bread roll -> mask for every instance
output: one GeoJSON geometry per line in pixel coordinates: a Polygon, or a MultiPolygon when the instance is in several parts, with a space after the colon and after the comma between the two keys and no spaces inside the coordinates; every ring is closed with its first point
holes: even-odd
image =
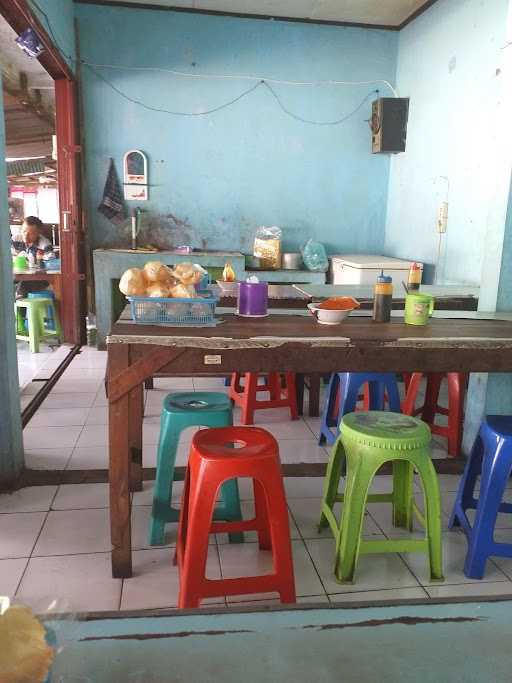
{"type": "Polygon", "coordinates": [[[146,296],[150,297],[167,298],[171,296],[171,288],[165,283],[159,282],[155,282],[148,285],[146,292],[146,296]]]}
{"type": "Polygon", "coordinates": [[[196,294],[195,290],[193,286],[187,286],[183,284],[176,284],[171,290],[171,296],[177,298],[195,298],[196,294]]]}
{"type": "Polygon", "coordinates": [[[147,262],[144,266],[144,272],[146,279],[150,282],[168,282],[172,277],[172,271],[164,264],[158,261],[147,262]]]}
{"type": "Polygon", "coordinates": [[[185,285],[195,285],[200,283],[202,276],[207,272],[201,267],[188,262],[183,262],[175,266],[173,273],[175,278],[185,285]]]}
{"type": "Polygon", "coordinates": [[[138,268],[130,268],[123,273],[119,284],[119,288],[122,293],[127,296],[145,296],[147,284],[143,271],[138,268]]]}
{"type": "Polygon", "coordinates": [[[5,683],[42,683],[46,678],[54,656],[54,651],[45,641],[45,630],[41,623],[34,617],[30,609],[26,607],[16,605],[10,607],[0,618],[0,640],[2,654],[0,658],[0,682],[5,683]]]}

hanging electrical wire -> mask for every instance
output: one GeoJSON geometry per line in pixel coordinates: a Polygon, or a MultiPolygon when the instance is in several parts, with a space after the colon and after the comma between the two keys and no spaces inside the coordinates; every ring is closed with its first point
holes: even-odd
{"type": "Polygon", "coordinates": [[[236,97],[216,107],[207,110],[196,112],[185,112],[169,110],[170,109],[156,107],[136,99],[128,95],[106,79],[98,72],[87,64],[84,65],[97,77],[104,82],[120,96],[126,100],[147,110],[157,112],[164,113],[176,116],[193,117],[206,116],[217,112],[234,104],[253,92],[260,87],[263,83],[259,82],[255,84],[250,88],[246,90],[236,97]]]}
{"type": "MultiPolygon", "coordinates": [[[[311,125],[326,126],[340,126],[358,112],[370,97],[380,90],[373,90],[365,96],[354,110],[336,120],[328,121],[322,121],[307,119],[296,114],[286,107],[272,86],[277,84],[292,86],[351,86],[372,85],[382,83],[389,87],[396,98],[399,94],[388,81],[381,79],[369,81],[338,81],[334,80],[314,81],[298,81],[267,78],[252,75],[230,74],[211,74],[191,73],[157,67],[110,65],[91,63],[85,60],[77,61],[86,68],[121,97],[128,101],[149,111],[158,112],[180,117],[199,117],[211,115],[233,105],[263,86],[268,90],[282,111],[288,116],[300,122],[311,125]],[[200,111],[186,112],[156,107],[129,95],[104,76],[98,69],[111,69],[141,71],[151,71],[168,73],[178,77],[212,79],[249,80],[255,80],[254,85],[233,98],[215,107],[200,111]]],[[[29,0],[30,4],[44,17],[51,38],[55,45],[66,58],[76,64],[77,60],[63,50],[56,37],[48,17],[35,0],[29,0]]]]}
{"type": "Polygon", "coordinates": [[[276,101],[283,112],[294,119],[303,123],[322,126],[334,126],[342,124],[352,116],[356,114],[370,97],[380,91],[376,90],[367,94],[353,111],[342,117],[333,121],[316,121],[304,118],[294,113],[287,109],[271,85],[264,80],[260,81],[234,98],[216,107],[206,110],[195,112],[185,112],[166,109],[153,106],[130,96],[104,78],[101,74],[91,67],[86,65],[97,77],[111,87],[119,96],[132,103],[151,111],[169,114],[176,116],[193,117],[207,116],[214,113],[231,106],[256,90],[262,86],[266,87],[276,101]]]}
{"type": "Polygon", "coordinates": [[[265,85],[268,90],[272,95],[284,113],[298,121],[308,124],[318,125],[319,126],[336,126],[342,124],[358,112],[370,97],[380,92],[377,90],[372,91],[366,95],[355,109],[346,115],[334,121],[315,121],[303,118],[287,109],[280,99],[275,91],[269,83],[263,80],[261,84],[265,85]]]}
{"type": "Polygon", "coordinates": [[[387,80],[382,79],[359,81],[345,81],[329,79],[325,80],[307,81],[290,80],[273,78],[261,75],[187,72],[160,67],[146,66],[136,66],[105,64],[89,62],[83,60],[82,63],[95,68],[116,70],[139,71],[145,71],[169,74],[178,77],[195,79],[228,80],[240,80],[263,81],[269,84],[295,86],[357,86],[382,84],[389,88],[395,97],[398,97],[398,92],[387,80]]]}

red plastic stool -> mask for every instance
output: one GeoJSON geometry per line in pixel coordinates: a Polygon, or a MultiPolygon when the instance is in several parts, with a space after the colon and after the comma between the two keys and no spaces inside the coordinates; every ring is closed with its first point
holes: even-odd
{"type": "Polygon", "coordinates": [[[258,384],[260,373],[232,373],[229,397],[242,409],[241,423],[245,425],[252,425],[254,421],[254,410],[281,407],[289,407],[291,420],[298,420],[298,415],[295,377],[295,373],[284,373],[284,386],[283,388],[281,374],[275,371],[264,375],[264,384],[258,384]],[[264,400],[257,400],[258,392],[266,392],[270,394],[270,399],[264,400]],[[242,374],[244,378],[244,384],[241,383],[242,374]]]}
{"type": "Polygon", "coordinates": [[[424,373],[404,373],[404,378],[406,389],[406,397],[401,410],[404,414],[416,416],[421,414],[421,419],[430,425],[432,433],[446,437],[448,441],[448,454],[453,457],[459,456],[461,451],[463,433],[464,413],[464,401],[467,383],[467,373],[427,373],[427,382],[424,405],[416,409],[417,396],[424,373]],[[445,377],[448,383],[448,408],[441,407],[438,402],[441,384],[445,377]],[[435,418],[437,414],[448,416],[448,426],[442,426],[435,424],[435,418]]]}
{"type": "Polygon", "coordinates": [[[186,473],[178,532],[175,561],[179,566],[180,586],[178,606],[182,608],[196,608],[204,598],[259,593],[278,592],[282,603],[294,603],[296,599],[288,517],[277,441],[267,431],[254,427],[225,427],[201,430],[194,435],[186,473]],[[213,533],[230,533],[257,530],[260,549],[272,550],[274,571],[270,574],[229,579],[207,579],[205,575],[209,535],[213,533]],[[254,487],[255,519],[240,521],[213,521],[213,512],[220,487],[227,479],[252,477],[254,487]]]}

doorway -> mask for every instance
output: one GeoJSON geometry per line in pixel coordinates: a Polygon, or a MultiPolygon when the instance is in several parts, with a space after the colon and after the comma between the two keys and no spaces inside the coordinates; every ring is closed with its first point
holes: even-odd
{"type": "MultiPolygon", "coordinates": [[[[18,342],[24,360],[19,364],[21,385],[35,377],[44,382],[48,381],[65,360],[68,351],[85,342],[85,307],[84,236],[81,221],[78,129],[75,78],[68,65],[52,44],[44,29],[31,12],[25,0],[0,0],[0,63],[3,79],[4,111],[6,126],[6,150],[9,196],[9,213],[11,236],[16,237],[25,218],[30,215],[41,221],[40,231],[51,247],[52,260],[41,281],[49,284],[48,288],[55,296],[62,327],[61,341],[65,344],[56,352],[44,344],[38,354],[29,353],[26,342],[18,342]],[[37,58],[27,56],[16,43],[16,38],[30,27],[36,32],[43,46],[42,54],[37,58]]],[[[33,395],[38,387],[31,387],[33,395]]],[[[25,280],[33,277],[21,276],[25,280]]]]}
{"type": "MultiPolygon", "coordinates": [[[[55,86],[53,80],[39,62],[23,52],[16,43],[17,35],[4,18],[0,16],[0,61],[2,66],[3,113],[5,122],[6,156],[6,169],[8,192],[9,226],[12,249],[21,256],[14,270],[15,293],[17,298],[40,296],[54,297],[55,310],[60,314],[62,298],[60,247],[60,228],[55,117],[55,86]],[[31,226],[39,236],[38,245],[45,250],[37,250],[37,264],[33,253],[27,251],[23,236],[26,226],[31,226]],[[28,265],[28,257],[32,260],[31,267],[20,267],[20,261],[28,265]]],[[[26,340],[17,339],[19,381],[21,390],[32,381],[45,374],[47,364],[53,364],[59,340],[47,338],[39,345],[37,353],[32,353],[26,340]]],[[[18,332],[28,335],[28,322],[25,309],[19,309],[18,332]]],[[[55,328],[55,322],[47,312],[44,325],[55,328]]]]}

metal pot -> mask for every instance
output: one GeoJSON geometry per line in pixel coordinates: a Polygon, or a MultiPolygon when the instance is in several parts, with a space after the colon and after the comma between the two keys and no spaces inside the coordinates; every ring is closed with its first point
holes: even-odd
{"type": "Polygon", "coordinates": [[[282,253],[282,268],[286,270],[300,270],[303,264],[302,259],[302,255],[299,253],[282,253]]]}

